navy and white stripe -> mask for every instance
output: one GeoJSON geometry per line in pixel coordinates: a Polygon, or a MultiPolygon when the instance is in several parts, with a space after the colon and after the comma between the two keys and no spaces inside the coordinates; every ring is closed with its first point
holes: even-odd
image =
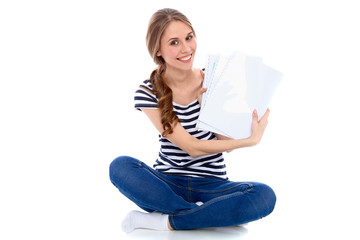
{"type": "MultiPolygon", "coordinates": [[[[160,147],[159,155],[153,167],[158,171],[168,175],[173,175],[199,177],[206,177],[224,179],[228,179],[226,175],[226,167],[224,163],[224,159],[222,153],[203,156],[193,158],[188,154],[167,139],[159,135],[160,147]]],[[[179,105],[173,102],[173,110],[180,120],[181,118],[180,124],[193,136],[201,140],[216,140],[215,135],[211,132],[197,129],[196,126],[200,111],[200,103],[196,100],[186,106],[179,105]]],[[[158,100],[156,96],[152,92],[152,87],[149,80],[145,80],[140,86],[135,95],[135,108],[141,111],[142,108],[151,108],[156,109],[158,100]]]]}
{"type": "Polygon", "coordinates": [[[153,93],[152,95],[152,90],[150,80],[145,80],[140,86],[138,90],[135,93],[135,98],[134,96],[135,104],[135,108],[139,110],[141,110],[141,108],[158,108],[157,104],[158,100],[156,96],[153,93]]]}

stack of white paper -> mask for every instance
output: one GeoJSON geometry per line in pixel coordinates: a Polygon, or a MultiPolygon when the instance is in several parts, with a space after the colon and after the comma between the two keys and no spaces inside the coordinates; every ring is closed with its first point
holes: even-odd
{"type": "Polygon", "coordinates": [[[261,57],[249,56],[239,53],[235,53],[229,56],[219,54],[208,56],[203,85],[208,90],[203,94],[200,114],[197,126],[200,129],[208,130],[219,134],[237,139],[248,138],[251,134],[252,113],[255,108],[258,111],[259,119],[263,116],[270,102],[272,96],[282,77],[281,73],[266,65],[262,61],[261,57]]]}

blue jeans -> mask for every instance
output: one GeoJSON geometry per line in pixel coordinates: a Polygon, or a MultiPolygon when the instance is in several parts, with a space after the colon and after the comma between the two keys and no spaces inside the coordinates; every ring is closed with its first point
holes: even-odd
{"type": "Polygon", "coordinates": [[[272,189],[265,184],[253,182],[235,182],[212,178],[203,178],[165,175],[149,167],[142,162],[134,158],[126,156],[122,156],[115,159],[110,166],[110,177],[111,181],[120,191],[124,195],[147,212],[158,211],[169,215],[169,222],[173,230],[188,229],[193,229],[213,227],[235,226],[259,219],[266,216],[272,212],[276,201],[276,197],[272,189]],[[199,206],[194,203],[200,201],[205,204],[199,206]]]}

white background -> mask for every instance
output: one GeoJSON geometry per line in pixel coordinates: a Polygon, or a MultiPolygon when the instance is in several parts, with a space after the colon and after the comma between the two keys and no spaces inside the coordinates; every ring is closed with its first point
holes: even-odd
{"type": "Polygon", "coordinates": [[[359,34],[360,10],[355,1],[258,1],[106,1],[82,1],[78,0],[48,1],[31,1],[0,1],[0,12],[0,235],[0,239],[118,239],[143,237],[162,239],[187,239],[200,238],[210,232],[157,233],[139,231],[126,235],[120,231],[120,223],[125,214],[136,206],[119,193],[108,179],[108,165],[118,155],[132,155],[152,166],[158,150],[157,133],[145,116],[133,109],[133,94],[140,82],[147,78],[155,66],[146,49],[145,36],[148,21],[153,12],[164,7],[176,8],[188,16],[196,31],[198,43],[195,67],[203,68],[207,53],[239,50],[248,54],[262,56],[265,62],[284,73],[284,78],[272,101],[268,128],[260,145],[247,149],[241,149],[225,155],[230,180],[266,182],[277,192],[278,202],[272,215],[241,230],[241,235],[214,231],[207,235],[222,239],[280,239],[315,239],[328,237],[355,240],[358,236],[359,194],[358,159],[359,114],[358,107],[360,38],[359,34]]]}

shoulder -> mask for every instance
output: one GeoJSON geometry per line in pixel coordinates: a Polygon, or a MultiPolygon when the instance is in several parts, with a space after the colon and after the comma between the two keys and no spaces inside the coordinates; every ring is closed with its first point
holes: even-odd
{"type": "Polygon", "coordinates": [[[143,88],[149,90],[147,91],[153,92],[153,90],[151,82],[149,79],[144,80],[140,85],[139,88],[143,88]]]}
{"type": "Polygon", "coordinates": [[[142,82],[141,83],[136,91],[136,94],[144,94],[149,95],[156,98],[155,94],[154,93],[152,85],[150,80],[147,79],[142,82]]]}
{"type": "Polygon", "coordinates": [[[135,101],[135,107],[137,110],[141,110],[143,108],[158,108],[157,105],[158,100],[156,96],[153,92],[153,91],[150,80],[144,80],[139,86],[135,93],[134,99],[135,101]]]}

